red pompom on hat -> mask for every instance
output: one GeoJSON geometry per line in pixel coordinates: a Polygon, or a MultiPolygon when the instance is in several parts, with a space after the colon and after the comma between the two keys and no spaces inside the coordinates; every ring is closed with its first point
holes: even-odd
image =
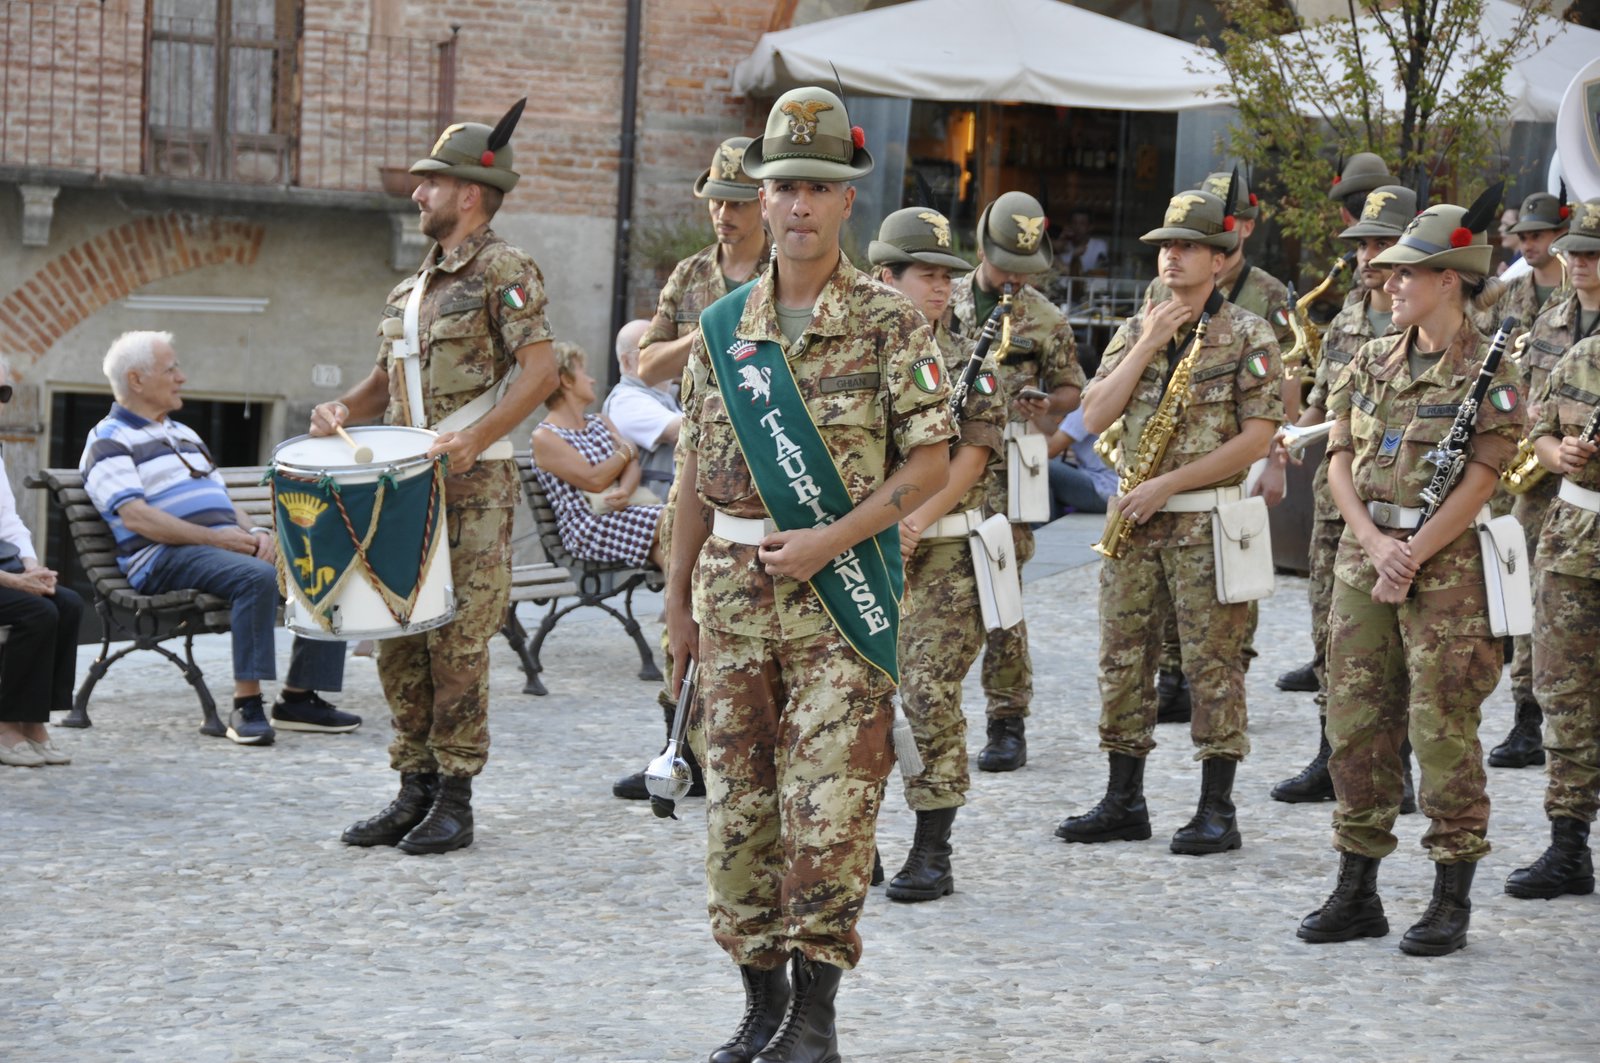
{"type": "Polygon", "coordinates": [[[1465,227],[1457,227],[1452,232],[1450,236],[1450,243],[1453,248],[1461,248],[1469,246],[1472,243],[1473,235],[1472,231],[1465,227]]]}
{"type": "Polygon", "coordinates": [[[1235,229],[1236,223],[1233,215],[1229,215],[1224,218],[1222,227],[1224,232],[1231,232],[1235,229]]]}
{"type": "Polygon", "coordinates": [[[1339,185],[1342,181],[1342,175],[1335,175],[1333,178],[1331,183],[1334,185],[1339,185]]]}
{"type": "Polygon", "coordinates": [[[1559,207],[1558,215],[1560,219],[1565,220],[1569,218],[1571,213],[1571,208],[1567,205],[1564,204],[1559,207]]]}
{"type": "Polygon", "coordinates": [[[495,153],[490,150],[485,150],[480,157],[480,162],[482,166],[487,167],[493,166],[495,159],[495,153]]]}
{"type": "Polygon", "coordinates": [[[1258,206],[1258,199],[1256,193],[1250,193],[1249,198],[1249,206],[1254,207],[1258,206]]]}
{"type": "Polygon", "coordinates": [[[852,126],[850,131],[853,146],[857,149],[861,149],[865,147],[866,141],[864,130],[859,126],[852,126]]]}

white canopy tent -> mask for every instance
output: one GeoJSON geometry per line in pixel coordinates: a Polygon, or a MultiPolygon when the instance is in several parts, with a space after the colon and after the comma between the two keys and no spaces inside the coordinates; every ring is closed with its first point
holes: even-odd
{"type": "Polygon", "coordinates": [[[763,35],[750,55],[733,69],[733,89],[742,94],[774,94],[799,84],[832,85],[835,66],[847,93],[936,101],[1005,101],[1137,111],[1176,111],[1216,105],[1218,99],[1201,96],[1221,81],[1210,52],[1194,45],[1053,0],[916,0],[763,35]]]}

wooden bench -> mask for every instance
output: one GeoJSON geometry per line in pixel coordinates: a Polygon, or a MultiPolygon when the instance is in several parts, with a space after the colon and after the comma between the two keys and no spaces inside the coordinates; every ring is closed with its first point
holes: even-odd
{"type": "MultiPolygon", "coordinates": [[[[67,521],[71,539],[92,584],[94,607],[101,619],[104,633],[100,652],[75,695],[72,711],[60,724],[72,727],[91,727],[87,706],[96,684],[118,660],[138,650],[154,650],[177,666],[195,691],[203,713],[202,734],[221,735],[226,731],[193,653],[193,639],[198,634],[225,633],[231,629],[231,608],[227,599],[190,589],[150,595],[133,590],[118,566],[114,535],[90,500],[78,469],[47,469],[26,481],[29,487],[47,490],[67,521]],[[163,643],[182,637],[184,654],[181,658],[163,643]],[[132,643],[112,653],[110,644],[126,640],[132,643]]],[[[508,619],[502,631],[521,661],[527,680],[525,693],[546,693],[538,677],[537,646],[530,651],[530,639],[515,614],[519,602],[543,603],[579,592],[566,570],[552,563],[515,566],[508,619]]],[[[265,466],[219,468],[233,503],[262,527],[273,524],[270,487],[263,485],[265,466]]],[[[9,629],[0,627],[0,644],[9,629]]]]}
{"type": "MultiPolygon", "coordinates": [[[[536,674],[541,670],[540,657],[544,642],[561,618],[583,607],[597,608],[616,619],[634,641],[642,663],[637,677],[650,682],[663,678],[633,610],[633,594],[641,585],[657,591],[665,584],[662,572],[654,567],[636,567],[618,562],[597,562],[572,557],[561,540],[554,511],[535,474],[530,452],[515,455],[519,474],[545,557],[575,580],[566,595],[575,595],[577,600],[564,604],[552,600],[534,635],[521,653],[524,668],[531,676],[525,692],[543,695],[546,691],[536,674]],[[621,612],[607,602],[620,594],[622,599],[621,612]]],[[[513,618],[518,599],[513,593],[513,618]]]]}

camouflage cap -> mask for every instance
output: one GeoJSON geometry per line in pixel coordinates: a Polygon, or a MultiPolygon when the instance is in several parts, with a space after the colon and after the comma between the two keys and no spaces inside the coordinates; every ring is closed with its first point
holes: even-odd
{"type": "Polygon", "coordinates": [[[1053,260],[1052,246],[1046,231],[1048,221],[1042,205],[1032,196],[1023,192],[1013,191],[1004,193],[986,207],[979,219],[977,231],[984,258],[995,267],[1006,272],[1024,274],[1038,273],[1048,268],[1053,260]]]}
{"type": "Polygon", "coordinates": [[[417,161],[409,168],[412,174],[443,174],[488,185],[504,192],[512,191],[521,176],[512,170],[513,156],[509,140],[527,102],[523,97],[492,127],[479,123],[455,123],[446,128],[434,144],[428,158],[417,161]]]}
{"type": "Polygon", "coordinates": [[[852,180],[871,172],[875,163],[865,147],[865,133],[858,127],[851,127],[843,101],[831,91],[818,87],[801,87],[782,94],[771,109],[763,137],[747,146],[743,159],[745,173],[756,180],[783,179],[835,182],[852,180]]]}
{"type": "Polygon", "coordinates": [[[1506,231],[1512,233],[1532,232],[1567,228],[1570,210],[1557,196],[1546,193],[1534,193],[1524,198],[1519,211],[1519,220],[1506,231]]]}
{"type": "Polygon", "coordinates": [[[1161,226],[1139,237],[1143,243],[1158,244],[1171,240],[1188,241],[1230,252],[1238,245],[1238,233],[1232,217],[1226,215],[1223,197],[1204,190],[1192,190],[1177,194],[1170,201],[1161,226]]]}
{"type": "Polygon", "coordinates": [[[737,136],[723,141],[719,146],[710,166],[698,179],[693,187],[696,198],[740,202],[749,202],[758,199],[759,184],[744,171],[743,162],[746,150],[752,142],[751,137],[737,136]]]}
{"type": "Polygon", "coordinates": [[[1341,239],[1380,238],[1399,238],[1416,214],[1417,195],[1415,191],[1402,185],[1383,185],[1369,192],[1359,220],[1339,234],[1341,239]]]}
{"type": "Polygon", "coordinates": [[[868,250],[869,261],[876,266],[915,262],[943,267],[962,272],[973,270],[973,265],[953,252],[950,222],[944,215],[925,207],[908,207],[891,213],[882,222],[877,238],[870,243],[868,250]]]}
{"type": "Polygon", "coordinates": [[[1257,196],[1249,191],[1246,179],[1235,172],[1210,173],[1197,188],[1211,193],[1219,198],[1226,198],[1230,179],[1235,180],[1236,200],[1235,216],[1242,220],[1258,220],[1261,212],[1257,196]]]}
{"type": "Polygon", "coordinates": [[[1451,204],[1438,204],[1428,208],[1413,218],[1394,245],[1386,249],[1372,260],[1372,264],[1384,266],[1413,265],[1436,270],[1452,269],[1487,275],[1491,269],[1493,252],[1487,238],[1487,218],[1481,225],[1469,224],[1469,209],[1451,204]]]}
{"type": "Polygon", "coordinates": [[[1354,195],[1363,195],[1383,186],[1395,184],[1395,178],[1390,172],[1385,162],[1379,155],[1369,152],[1359,152],[1352,155],[1345,162],[1340,174],[1335,177],[1328,193],[1330,200],[1341,200],[1354,195]]]}
{"type": "Polygon", "coordinates": [[[1563,251],[1586,252],[1600,252],[1600,198],[1595,198],[1575,205],[1572,209],[1571,227],[1568,232],[1556,239],[1552,244],[1553,249],[1563,251]]]}

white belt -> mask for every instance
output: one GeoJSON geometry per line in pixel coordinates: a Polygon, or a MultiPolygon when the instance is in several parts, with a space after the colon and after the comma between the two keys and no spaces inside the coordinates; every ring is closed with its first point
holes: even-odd
{"type": "Polygon", "coordinates": [[[1419,508],[1406,507],[1391,503],[1373,501],[1366,504],[1368,514],[1375,524],[1382,528],[1407,531],[1416,529],[1420,523],[1423,511],[1419,508]]]}
{"type": "Polygon", "coordinates": [[[770,518],[742,518],[721,511],[713,510],[712,534],[727,541],[746,546],[758,546],[766,536],[773,533],[778,529],[770,518]]]}
{"type": "Polygon", "coordinates": [[[1578,485],[1567,478],[1563,477],[1560,482],[1558,493],[1560,499],[1574,506],[1596,513],[1600,513],[1600,492],[1595,491],[1578,485]]]}
{"type": "Polygon", "coordinates": [[[1230,486],[1176,494],[1170,497],[1162,508],[1161,512],[1184,513],[1195,513],[1210,512],[1222,504],[1239,501],[1244,497],[1242,486],[1230,486]]]}
{"type": "Polygon", "coordinates": [[[964,539],[983,522],[984,517],[980,508],[948,514],[936,521],[922,532],[921,541],[940,539],[964,539]]]}

